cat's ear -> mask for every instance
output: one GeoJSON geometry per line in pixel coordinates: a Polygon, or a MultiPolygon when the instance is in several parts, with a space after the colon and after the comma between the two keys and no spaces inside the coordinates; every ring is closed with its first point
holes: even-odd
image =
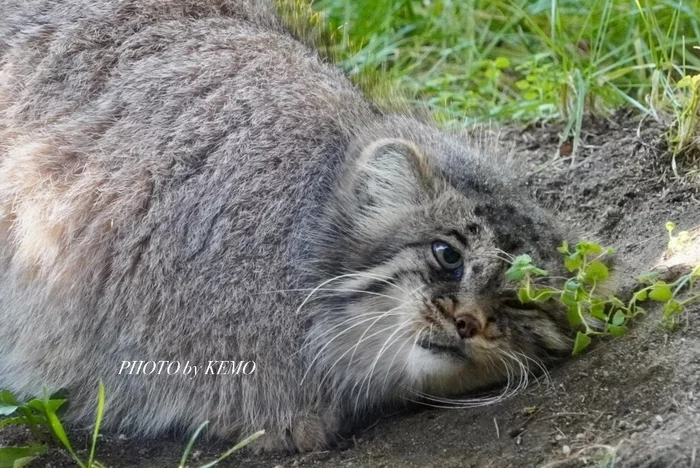
{"type": "Polygon", "coordinates": [[[363,149],[357,161],[354,176],[352,181],[354,197],[360,205],[392,208],[416,204],[431,194],[435,189],[435,178],[433,170],[424,153],[414,144],[408,141],[400,139],[382,139],[374,142],[363,149]]]}

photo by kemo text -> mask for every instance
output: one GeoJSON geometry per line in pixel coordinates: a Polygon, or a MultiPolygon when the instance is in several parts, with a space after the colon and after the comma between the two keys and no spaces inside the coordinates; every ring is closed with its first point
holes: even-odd
{"type": "Polygon", "coordinates": [[[201,374],[208,375],[252,375],[258,367],[254,361],[232,360],[211,360],[206,362],[206,364],[196,364],[189,361],[147,360],[148,361],[136,360],[132,361],[122,361],[118,373],[120,375],[182,375],[187,376],[191,379],[201,374]]]}

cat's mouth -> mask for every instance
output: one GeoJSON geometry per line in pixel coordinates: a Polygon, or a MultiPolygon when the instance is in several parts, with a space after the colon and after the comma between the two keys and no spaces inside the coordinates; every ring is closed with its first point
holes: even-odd
{"type": "Polygon", "coordinates": [[[422,348],[436,354],[445,355],[461,359],[465,359],[467,358],[463,344],[460,342],[428,336],[423,336],[418,341],[418,345],[422,348]]]}

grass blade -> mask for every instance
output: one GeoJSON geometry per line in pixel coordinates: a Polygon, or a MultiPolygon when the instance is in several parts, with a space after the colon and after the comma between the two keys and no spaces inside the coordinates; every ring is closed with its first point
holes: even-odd
{"type": "Polygon", "coordinates": [[[194,445],[194,444],[202,430],[208,425],[209,421],[204,421],[195,431],[189,440],[187,446],[186,446],[180,461],[179,468],[185,468],[187,459],[194,445]]]}
{"type": "Polygon", "coordinates": [[[66,432],[55,411],[66,401],[64,400],[51,400],[45,388],[43,400],[34,400],[30,403],[40,403],[42,406],[41,410],[46,418],[48,428],[54,436],[64,447],[69,453],[73,459],[80,468],[86,468],[83,462],[76,456],[66,432]]]}
{"type": "Polygon", "coordinates": [[[227,458],[231,455],[249,444],[264,434],[265,430],[261,430],[244,439],[219,457],[215,460],[211,462],[201,466],[200,468],[211,468],[227,458]]]}
{"type": "Polygon", "coordinates": [[[87,465],[88,468],[92,468],[94,463],[94,457],[96,449],[97,440],[99,433],[99,429],[101,425],[103,417],[105,401],[105,391],[104,386],[102,381],[100,381],[98,387],[98,392],[97,413],[95,425],[93,432],[92,439],[92,443],[89,457],[87,465]]]}
{"type": "Polygon", "coordinates": [[[10,447],[0,448],[0,468],[20,468],[25,466],[40,454],[46,451],[46,447],[38,444],[34,444],[26,447],[10,447]]]}
{"type": "Polygon", "coordinates": [[[64,428],[55,413],[49,411],[46,415],[48,420],[51,431],[54,435],[61,443],[66,449],[74,460],[81,468],[85,468],[85,466],[79,459],[76,455],[71,445],[64,428]]]}

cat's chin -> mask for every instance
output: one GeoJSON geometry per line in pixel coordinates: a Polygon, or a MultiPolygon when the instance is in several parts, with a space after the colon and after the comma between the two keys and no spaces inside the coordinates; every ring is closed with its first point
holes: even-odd
{"type": "Polygon", "coordinates": [[[462,354],[440,351],[416,346],[411,351],[408,357],[408,364],[405,371],[408,377],[421,392],[426,394],[448,396],[463,395],[470,392],[492,386],[504,380],[505,376],[497,372],[488,371],[462,354]]]}
{"type": "Polygon", "coordinates": [[[467,362],[464,356],[448,350],[436,349],[427,349],[423,347],[415,346],[410,352],[408,358],[408,363],[406,370],[411,380],[419,382],[424,381],[431,381],[450,380],[463,373],[466,366],[467,362]]]}

